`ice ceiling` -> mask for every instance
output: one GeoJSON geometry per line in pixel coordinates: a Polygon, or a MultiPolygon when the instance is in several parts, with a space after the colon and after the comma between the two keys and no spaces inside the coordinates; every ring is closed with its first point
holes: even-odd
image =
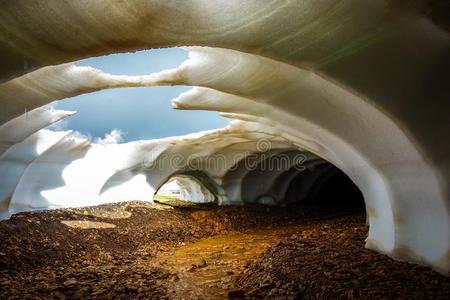
{"type": "MultiPolygon", "coordinates": [[[[85,205],[130,199],[151,200],[154,192],[175,174],[194,176],[211,191],[221,204],[258,201],[280,202],[276,195],[283,195],[285,181],[298,176],[295,172],[274,172],[266,174],[245,167],[246,154],[292,155],[293,151],[302,153],[305,168],[328,161],[348,175],[363,193],[370,226],[366,247],[400,259],[426,264],[442,272],[450,270],[450,202],[449,198],[450,166],[450,36],[445,26],[430,13],[431,1],[342,0],[266,1],[255,0],[237,1],[194,0],[190,1],[93,1],[29,0],[2,2],[0,12],[0,53],[3,61],[0,76],[0,125],[0,204],[3,219],[18,211],[85,205]],[[175,109],[217,111],[234,120],[227,128],[176,137],[114,145],[97,145],[62,132],[48,131],[47,126],[73,113],[69,111],[51,110],[42,106],[53,101],[104,89],[164,85],[195,86],[172,101],[175,109]],[[69,62],[83,58],[117,52],[172,46],[188,46],[189,58],[177,68],[143,76],[111,75],[89,67],[79,67],[69,62]],[[219,154],[224,158],[222,164],[211,163],[210,157],[219,154]]],[[[327,169],[318,167],[300,183],[302,196],[308,194],[310,184],[327,169]]]]}

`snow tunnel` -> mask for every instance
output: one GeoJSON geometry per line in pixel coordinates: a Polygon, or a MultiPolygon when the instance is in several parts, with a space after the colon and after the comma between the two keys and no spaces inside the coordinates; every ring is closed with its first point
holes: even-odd
{"type": "MultiPolygon", "coordinates": [[[[202,0],[166,2],[127,1],[108,8],[107,1],[66,5],[52,0],[44,2],[34,1],[2,3],[2,11],[9,29],[1,31],[0,52],[6,63],[0,74],[0,142],[1,148],[0,169],[5,180],[0,183],[2,218],[19,211],[74,206],[74,202],[86,199],[77,206],[123,199],[132,186],[133,199],[152,201],[153,195],[174,173],[187,169],[193,159],[207,162],[201,170],[221,189],[217,202],[221,204],[258,202],[272,205],[301,198],[322,198],[337,186],[347,186],[348,178],[363,194],[370,227],[366,247],[399,259],[425,264],[446,273],[450,268],[449,143],[448,139],[450,39],[447,28],[420,10],[396,7],[391,1],[377,0],[369,3],[354,1],[293,1],[282,5],[254,0],[244,2],[202,0]],[[234,120],[225,128],[184,136],[106,146],[65,138],[66,133],[44,131],[48,125],[73,113],[42,108],[46,104],[72,96],[106,89],[164,85],[194,86],[171,101],[175,109],[216,111],[234,120]],[[89,67],[80,67],[70,63],[88,57],[143,49],[192,45],[188,49],[190,57],[177,68],[139,76],[112,75],[89,67]],[[261,169],[245,170],[239,162],[250,154],[261,153],[261,140],[270,141],[273,153],[306,155],[306,172],[289,169],[265,173],[261,169]],[[208,163],[208,157],[221,156],[221,167],[208,163]],[[176,165],[161,160],[179,154],[180,158],[176,165]],[[426,99],[433,99],[433,105],[425,105],[426,99]]],[[[349,197],[357,197],[357,190],[349,187],[349,197]]]]}

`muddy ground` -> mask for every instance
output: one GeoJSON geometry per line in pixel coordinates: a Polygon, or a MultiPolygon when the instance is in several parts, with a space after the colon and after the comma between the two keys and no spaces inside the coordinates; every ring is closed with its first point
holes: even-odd
{"type": "Polygon", "coordinates": [[[450,278],[424,267],[395,261],[363,247],[367,229],[363,212],[359,209],[339,208],[290,207],[277,209],[258,206],[240,207],[172,207],[165,205],[152,205],[141,202],[128,202],[88,208],[58,210],[36,213],[22,213],[0,223],[0,299],[183,299],[263,298],[274,299],[340,299],[450,299],[450,278]]]}

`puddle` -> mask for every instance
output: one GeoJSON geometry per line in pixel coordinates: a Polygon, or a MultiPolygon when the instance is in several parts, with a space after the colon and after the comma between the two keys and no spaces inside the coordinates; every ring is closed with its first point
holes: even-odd
{"type": "Polygon", "coordinates": [[[169,283],[166,283],[172,296],[178,299],[197,299],[201,298],[216,299],[222,299],[227,298],[228,292],[237,289],[233,284],[237,276],[245,270],[245,266],[260,256],[269,246],[294,234],[299,232],[299,226],[292,226],[290,227],[260,229],[241,233],[233,233],[222,235],[218,235],[193,243],[185,245],[181,247],[162,254],[156,258],[162,267],[176,273],[178,277],[171,279],[169,283]]]}

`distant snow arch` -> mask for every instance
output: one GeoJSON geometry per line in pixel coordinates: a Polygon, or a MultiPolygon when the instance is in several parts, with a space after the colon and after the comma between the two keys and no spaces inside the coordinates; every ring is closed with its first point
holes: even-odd
{"type": "Polygon", "coordinates": [[[210,179],[208,179],[204,173],[198,172],[181,172],[174,175],[155,192],[155,196],[164,196],[173,197],[179,200],[197,203],[217,203],[219,195],[217,189],[210,179]]]}
{"type": "Polygon", "coordinates": [[[221,186],[216,183],[208,174],[200,170],[181,170],[174,173],[156,189],[155,196],[163,189],[165,185],[171,182],[175,182],[178,185],[180,193],[180,200],[201,203],[217,203],[221,202],[225,195],[225,193],[221,186]]]}

